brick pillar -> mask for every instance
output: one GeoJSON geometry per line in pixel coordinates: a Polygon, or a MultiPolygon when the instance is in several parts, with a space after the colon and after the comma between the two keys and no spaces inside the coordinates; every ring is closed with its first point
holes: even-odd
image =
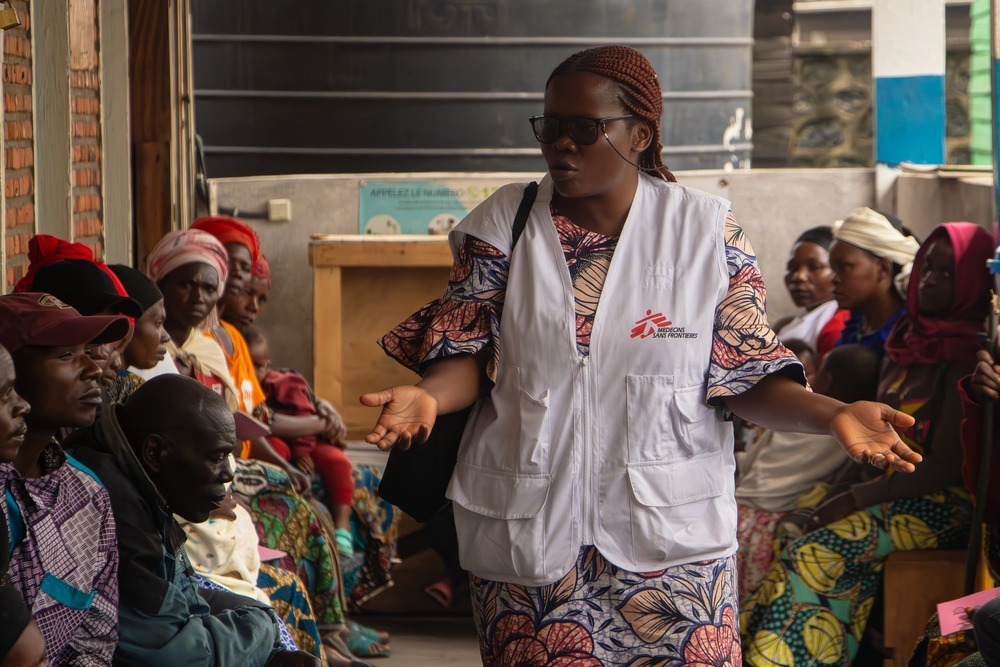
{"type": "Polygon", "coordinates": [[[6,230],[5,237],[6,283],[8,291],[26,272],[28,241],[35,232],[34,183],[34,145],[32,107],[33,68],[31,43],[32,31],[29,1],[15,0],[11,3],[23,23],[20,27],[2,32],[4,55],[2,86],[4,109],[4,147],[5,173],[4,196],[6,230]]]}
{"type": "Polygon", "coordinates": [[[70,86],[72,121],[72,163],[73,235],[75,240],[91,247],[98,258],[103,258],[102,192],[101,137],[101,102],[100,93],[98,11],[97,0],[70,0],[71,33],[70,86]]]}

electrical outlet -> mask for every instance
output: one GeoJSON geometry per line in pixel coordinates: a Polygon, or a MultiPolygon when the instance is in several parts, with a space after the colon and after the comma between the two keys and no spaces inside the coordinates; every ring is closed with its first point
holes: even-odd
{"type": "Polygon", "coordinates": [[[286,221],[291,221],[292,217],[292,205],[290,199],[272,199],[268,201],[268,220],[273,222],[286,221]]]}

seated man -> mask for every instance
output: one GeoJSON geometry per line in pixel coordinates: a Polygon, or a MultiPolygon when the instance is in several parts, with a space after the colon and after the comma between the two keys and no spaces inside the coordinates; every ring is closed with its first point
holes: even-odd
{"type": "Polygon", "coordinates": [[[183,548],[185,537],[171,513],[195,523],[204,522],[225,497],[225,485],[234,479],[229,460],[236,445],[235,422],[223,398],[200,383],[179,375],[163,375],[143,384],[125,403],[106,410],[92,428],[75,433],[66,444],[98,475],[109,491],[119,533],[121,603],[119,612],[120,636],[114,664],[154,666],[206,666],[320,665],[309,653],[281,650],[278,621],[265,604],[227,592],[198,590],[183,548]]]}
{"type": "MultiPolygon", "coordinates": [[[[8,529],[4,511],[0,510],[0,667],[33,667],[44,664],[44,642],[37,624],[31,616],[18,590],[11,585],[8,572],[10,547],[8,529]]],[[[11,462],[15,459],[27,429],[24,417],[29,411],[29,407],[14,388],[15,376],[13,361],[6,349],[0,346],[0,462],[11,462]]]]}
{"type": "Polygon", "coordinates": [[[27,427],[13,462],[0,464],[0,484],[3,488],[11,538],[10,579],[32,611],[45,641],[46,660],[52,665],[110,665],[117,636],[118,553],[109,494],[91,473],[65,454],[56,438],[62,429],[87,427],[93,423],[101,399],[98,381],[102,372],[89,355],[93,346],[124,338],[129,328],[127,318],[114,316],[84,316],[49,294],[21,293],[0,296],[0,343],[10,352],[16,371],[15,389],[32,407],[23,419],[27,427]]]}

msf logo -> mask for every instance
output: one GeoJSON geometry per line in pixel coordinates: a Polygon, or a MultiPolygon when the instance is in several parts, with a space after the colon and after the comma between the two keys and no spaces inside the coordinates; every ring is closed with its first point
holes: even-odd
{"type": "Polygon", "coordinates": [[[658,332],[660,328],[666,328],[671,326],[672,322],[665,317],[661,312],[653,313],[652,310],[646,310],[646,317],[636,321],[629,336],[633,339],[637,338],[644,339],[654,335],[658,332]]]}

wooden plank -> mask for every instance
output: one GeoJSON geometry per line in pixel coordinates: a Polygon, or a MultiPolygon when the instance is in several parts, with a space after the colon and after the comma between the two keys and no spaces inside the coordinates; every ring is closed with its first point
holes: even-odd
{"type": "Polygon", "coordinates": [[[314,311],[313,334],[314,358],[314,388],[317,394],[330,402],[335,406],[343,406],[342,369],[343,316],[342,301],[342,270],[338,267],[325,267],[314,270],[314,311]]]}
{"type": "Polygon", "coordinates": [[[170,157],[172,114],[169,26],[169,4],[154,0],[128,0],[131,137],[135,162],[135,174],[133,196],[133,218],[135,226],[135,249],[138,269],[144,269],[146,257],[156,242],[172,229],[170,157]]]}
{"type": "Polygon", "coordinates": [[[453,261],[446,236],[380,236],[344,235],[320,237],[312,241],[310,248],[310,260],[314,267],[334,266],[349,267],[450,267],[453,261]]]}
{"type": "Polygon", "coordinates": [[[413,384],[418,376],[387,356],[376,343],[382,336],[425,304],[443,295],[450,271],[450,261],[447,266],[415,266],[341,267],[319,266],[314,269],[314,378],[318,395],[325,397],[340,409],[348,430],[348,439],[361,439],[369,432],[378,416],[378,410],[361,406],[358,400],[360,394],[399,384],[413,384]]]}
{"type": "Polygon", "coordinates": [[[886,667],[901,667],[907,665],[913,648],[929,618],[934,612],[938,603],[961,597],[963,592],[966,551],[962,550],[922,550],[909,552],[895,552],[889,555],[884,568],[884,646],[892,652],[892,658],[885,661],[886,667]]]}

